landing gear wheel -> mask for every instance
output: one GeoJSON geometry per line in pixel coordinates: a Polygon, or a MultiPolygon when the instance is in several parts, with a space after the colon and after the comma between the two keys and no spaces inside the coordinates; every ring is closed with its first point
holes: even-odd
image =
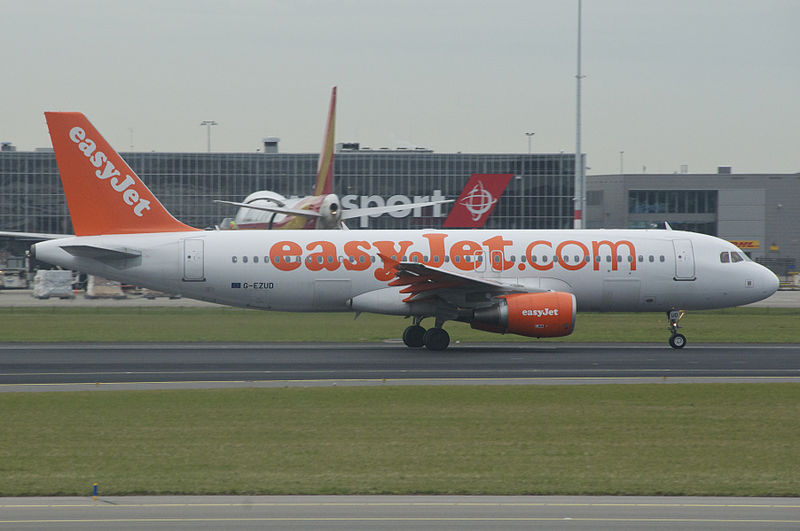
{"type": "Polygon", "coordinates": [[[670,337],[669,343],[672,348],[679,349],[683,348],[686,344],[686,337],[683,335],[678,333],[670,337]]]}
{"type": "Polygon", "coordinates": [[[428,349],[434,351],[440,351],[444,350],[448,347],[450,340],[449,334],[441,328],[431,328],[424,333],[423,342],[428,349]]]}
{"type": "Polygon", "coordinates": [[[402,338],[405,345],[411,348],[419,348],[425,346],[424,337],[426,331],[421,325],[413,325],[408,327],[404,330],[402,338]]]}
{"type": "Polygon", "coordinates": [[[668,328],[670,331],[669,345],[675,349],[680,349],[684,347],[687,341],[686,338],[683,334],[678,333],[678,329],[682,327],[678,323],[685,314],[685,312],[673,309],[666,312],[668,321],[668,328]]]}

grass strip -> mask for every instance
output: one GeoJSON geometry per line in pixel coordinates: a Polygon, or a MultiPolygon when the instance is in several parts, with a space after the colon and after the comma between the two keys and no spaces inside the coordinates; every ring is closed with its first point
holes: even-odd
{"type": "MultiPolygon", "coordinates": [[[[410,321],[396,316],[364,314],[355,319],[353,313],[324,313],[306,314],[223,308],[57,308],[0,308],[0,340],[10,342],[62,341],[73,342],[155,342],[216,341],[220,342],[319,341],[343,342],[376,341],[399,338],[410,321]]],[[[764,342],[791,343],[800,342],[800,309],[737,308],[725,310],[691,312],[681,323],[690,342],[764,342]]],[[[666,342],[668,335],[665,316],[659,313],[579,313],[574,334],[554,341],[585,342],[666,342]]],[[[522,342],[543,341],[514,335],[502,335],[473,330],[465,323],[449,322],[444,327],[449,331],[453,342],[510,341],[522,342]]],[[[433,323],[429,320],[422,323],[429,326],[433,323]]]]}
{"type": "Polygon", "coordinates": [[[3,393],[0,397],[0,496],[57,495],[88,495],[95,480],[104,495],[163,494],[500,494],[800,496],[800,422],[800,386],[793,384],[648,385],[403,387],[38,393],[3,393]]]}

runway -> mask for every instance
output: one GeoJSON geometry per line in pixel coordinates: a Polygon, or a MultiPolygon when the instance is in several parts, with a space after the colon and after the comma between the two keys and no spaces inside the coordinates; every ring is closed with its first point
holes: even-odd
{"type": "Polygon", "coordinates": [[[800,344],[752,345],[722,344],[695,344],[682,350],[674,350],[665,345],[641,344],[514,343],[458,344],[443,352],[407,348],[400,343],[385,343],[323,344],[225,344],[211,343],[137,344],[0,344],[0,391],[38,391],[88,389],[133,389],[246,386],[327,385],[360,385],[426,383],[515,384],[538,383],[592,383],[656,381],[800,381],[800,344]]]}
{"type": "Polygon", "coordinates": [[[168,497],[80,498],[0,498],[0,528],[117,529],[160,529],[171,528],[214,529],[259,529],[270,528],[315,529],[465,529],[515,529],[535,527],[539,529],[593,529],[597,530],[659,528],[706,529],[796,529],[800,524],[800,498],[632,497],[505,496],[173,496],[168,497]]]}

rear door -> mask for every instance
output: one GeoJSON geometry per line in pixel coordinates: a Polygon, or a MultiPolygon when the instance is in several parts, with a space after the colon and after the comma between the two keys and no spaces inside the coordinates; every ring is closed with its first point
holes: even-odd
{"type": "Polygon", "coordinates": [[[197,238],[183,239],[183,264],[184,268],[183,281],[204,281],[204,240],[197,238]]]}

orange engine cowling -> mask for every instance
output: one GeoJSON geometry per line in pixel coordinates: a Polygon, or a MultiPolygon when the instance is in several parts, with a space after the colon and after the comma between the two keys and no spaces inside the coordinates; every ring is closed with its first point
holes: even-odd
{"type": "Polygon", "coordinates": [[[565,292],[546,292],[544,293],[533,293],[515,294],[498,297],[498,303],[490,307],[475,309],[470,324],[471,328],[500,333],[511,333],[532,337],[559,337],[571,334],[574,329],[576,310],[576,302],[573,294],[565,292]]]}

